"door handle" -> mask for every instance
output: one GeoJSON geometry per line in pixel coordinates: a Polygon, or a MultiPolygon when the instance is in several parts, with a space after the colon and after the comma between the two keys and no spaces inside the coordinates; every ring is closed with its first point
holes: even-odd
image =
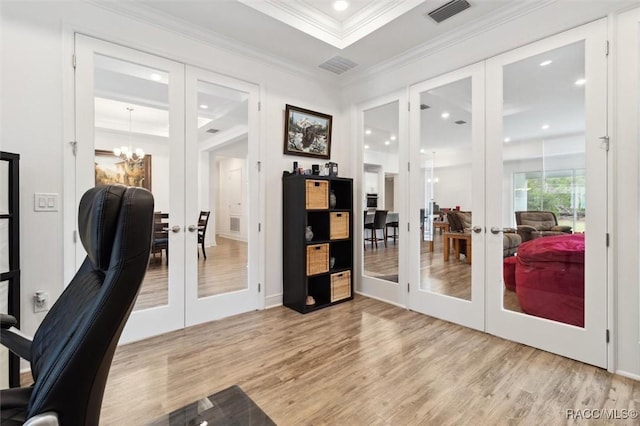
{"type": "Polygon", "coordinates": [[[495,226],[494,226],[492,227],[491,227],[490,231],[494,234],[498,234],[504,231],[502,229],[495,226]]]}
{"type": "Polygon", "coordinates": [[[478,226],[475,226],[472,228],[473,232],[477,233],[481,233],[482,231],[482,227],[478,226]]]}
{"type": "Polygon", "coordinates": [[[188,228],[189,231],[192,232],[196,231],[198,228],[198,226],[196,225],[189,225],[188,228]]]}
{"type": "Polygon", "coordinates": [[[171,229],[172,232],[176,233],[180,232],[181,229],[180,226],[176,225],[177,226],[173,226],[171,229]]]}

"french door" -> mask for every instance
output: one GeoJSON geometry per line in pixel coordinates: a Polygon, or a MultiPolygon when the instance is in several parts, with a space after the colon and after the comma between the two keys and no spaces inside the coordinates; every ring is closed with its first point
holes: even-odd
{"type": "Polygon", "coordinates": [[[601,20],[410,87],[410,247],[408,308],[598,366],[607,366],[607,218],[608,192],[606,34],[606,23],[601,20]]]}
{"type": "Polygon", "coordinates": [[[403,285],[399,284],[406,282],[406,254],[407,246],[405,229],[408,221],[406,207],[407,198],[403,189],[406,185],[407,177],[406,159],[408,154],[407,146],[408,134],[405,123],[407,115],[406,108],[401,107],[407,103],[406,93],[397,93],[363,104],[358,109],[356,124],[359,140],[363,141],[361,177],[357,192],[360,196],[360,211],[357,220],[362,250],[362,255],[359,259],[361,274],[359,292],[368,296],[384,300],[399,305],[405,305],[403,285]]]}
{"type": "Polygon", "coordinates": [[[487,332],[602,367],[607,367],[607,237],[608,175],[606,21],[598,21],[488,60],[486,65],[487,85],[487,189],[487,230],[486,245],[487,267],[487,332]],[[518,249],[515,276],[515,290],[507,288],[508,260],[503,257],[504,229],[518,226],[514,211],[550,211],[565,234],[523,241],[518,249]]]}
{"type": "MultiPolygon", "coordinates": [[[[259,179],[255,165],[260,157],[256,135],[258,92],[256,87],[163,58],[81,35],[76,35],[76,186],[77,200],[89,188],[98,183],[118,182],[147,188],[154,194],[156,223],[149,266],[135,306],[121,339],[124,343],[259,307],[258,287],[260,262],[249,263],[260,255],[257,232],[249,223],[256,222],[260,212],[257,187],[259,179]],[[236,231],[227,228],[230,221],[223,205],[226,200],[221,194],[229,165],[245,173],[235,211],[236,231]],[[115,155],[115,149],[139,154],[130,159],[115,155]]],[[[76,262],[81,261],[85,254],[79,242],[76,248],[76,262]]]]}
{"type": "Polygon", "coordinates": [[[408,305],[410,309],[484,331],[484,279],[485,271],[484,246],[485,242],[484,225],[485,196],[484,173],[484,64],[477,64],[410,87],[411,192],[410,211],[411,220],[410,247],[410,283],[408,305]],[[452,218],[454,214],[466,219],[464,226],[455,227],[452,218]]]}

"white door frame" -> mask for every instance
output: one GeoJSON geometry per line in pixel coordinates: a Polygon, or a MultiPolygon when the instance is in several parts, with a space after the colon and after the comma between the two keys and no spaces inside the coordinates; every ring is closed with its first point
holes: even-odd
{"type": "MultiPolygon", "coordinates": [[[[585,44],[585,68],[587,84],[585,90],[585,138],[588,223],[588,229],[585,235],[585,327],[581,328],[503,309],[502,260],[502,235],[487,234],[487,331],[498,336],[602,367],[607,367],[607,346],[606,342],[607,316],[607,289],[608,251],[606,246],[607,224],[607,154],[602,148],[600,138],[607,135],[607,63],[605,54],[606,32],[606,20],[600,20],[500,55],[487,61],[486,69],[487,83],[487,167],[487,188],[502,188],[503,92],[503,66],[553,49],[584,40],[585,44]]],[[[487,191],[487,225],[502,228],[502,190],[487,191]]]]}
{"type": "Polygon", "coordinates": [[[477,63],[414,85],[409,88],[411,109],[410,120],[411,176],[410,218],[412,231],[420,228],[420,209],[418,192],[420,188],[420,148],[421,123],[420,116],[420,93],[467,78],[472,78],[472,209],[473,226],[481,226],[483,232],[472,232],[472,297],[470,301],[421,289],[420,264],[420,236],[418,232],[411,232],[409,236],[410,248],[410,276],[411,288],[408,299],[408,307],[413,310],[482,331],[485,329],[485,293],[484,284],[485,262],[484,206],[485,200],[484,169],[485,131],[484,108],[484,63],[477,63]]]}

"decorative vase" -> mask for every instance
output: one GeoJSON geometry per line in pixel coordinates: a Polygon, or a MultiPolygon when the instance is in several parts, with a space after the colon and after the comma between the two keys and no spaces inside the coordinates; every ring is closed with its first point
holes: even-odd
{"type": "Polygon", "coordinates": [[[331,209],[335,208],[337,200],[336,197],[335,192],[332,190],[329,197],[329,204],[331,209]]]}
{"type": "Polygon", "coordinates": [[[305,232],[305,237],[306,241],[310,241],[312,240],[314,235],[311,226],[307,226],[305,232]]]}
{"type": "Polygon", "coordinates": [[[335,257],[330,257],[330,269],[333,269],[335,265],[335,259],[336,261],[335,257]]]}

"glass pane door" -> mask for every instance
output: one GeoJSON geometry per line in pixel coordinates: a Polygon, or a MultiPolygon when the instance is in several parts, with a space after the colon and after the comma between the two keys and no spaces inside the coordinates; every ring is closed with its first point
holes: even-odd
{"type": "Polygon", "coordinates": [[[255,249],[257,245],[256,226],[250,226],[258,223],[257,176],[258,147],[255,128],[257,117],[257,90],[255,86],[239,82],[199,69],[187,67],[187,217],[188,231],[185,263],[187,268],[186,293],[186,324],[190,325],[258,308],[258,263],[255,249]]]}
{"type": "Polygon", "coordinates": [[[606,255],[607,154],[599,138],[606,135],[606,58],[597,44],[604,45],[602,23],[596,23],[587,31],[583,28],[518,50],[489,61],[487,69],[489,83],[487,90],[492,96],[488,114],[492,139],[487,162],[494,165],[488,180],[488,203],[491,231],[488,238],[490,271],[489,331],[506,337],[601,366],[606,365],[606,346],[604,336],[606,325],[606,255]]]}
{"type": "Polygon", "coordinates": [[[467,68],[411,87],[411,178],[412,186],[410,210],[412,216],[411,229],[411,266],[412,286],[409,298],[412,309],[478,329],[484,329],[484,293],[483,286],[484,264],[484,136],[483,96],[484,80],[481,65],[467,68]]]}
{"type": "MultiPolygon", "coordinates": [[[[154,229],[151,254],[147,272],[131,317],[123,334],[122,341],[138,339],[179,328],[183,326],[184,232],[184,108],[183,93],[184,67],[180,64],[140,52],[86,37],[77,35],[77,130],[78,134],[77,157],[77,200],[90,186],[115,183],[146,188],[152,192],[155,200],[154,229]]],[[[85,257],[82,245],[77,243],[79,258],[85,257]]]]}
{"type": "Polygon", "coordinates": [[[404,303],[402,289],[399,283],[404,274],[402,267],[406,244],[401,237],[402,229],[406,229],[406,220],[404,204],[406,200],[405,192],[406,168],[402,169],[400,164],[406,164],[407,146],[407,133],[399,124],[407,119],[399,106],[406,104],[406,98],[399,96],[391,96],[362,106],[359,122],[362,145],[362,176],[360,188],[360,208],[362,260],[362,275],[360,292],[394,303],[404,303]]]}

